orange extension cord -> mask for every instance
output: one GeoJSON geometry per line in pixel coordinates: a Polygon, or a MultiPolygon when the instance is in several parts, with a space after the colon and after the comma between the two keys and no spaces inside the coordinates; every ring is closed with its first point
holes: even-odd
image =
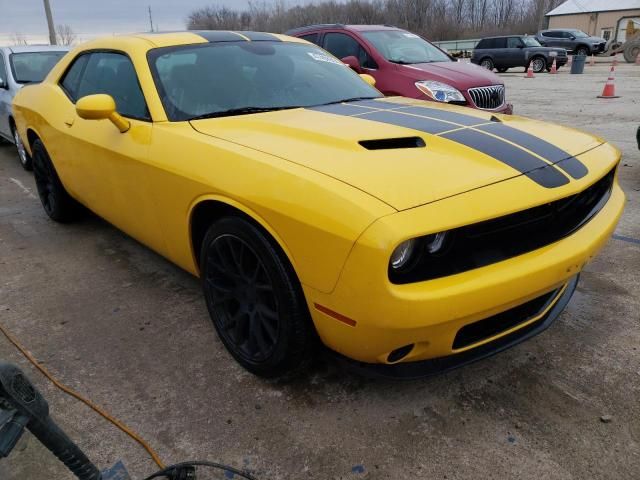
{"type": "Polygon", "coordinates": [[[76,391],[61,383],[26,350],[13,335],[6,330],[4,326],[0,324],[0,330],[4,335],[23,355],[28,360],[47,378],[59,389],[83,403],[107,420],[133,439],[145,449],[160,469],[164,469],[165,465],[158,455],[148,443],[129,427],[109,414],[99,406],[84,397],[76,391]]]}

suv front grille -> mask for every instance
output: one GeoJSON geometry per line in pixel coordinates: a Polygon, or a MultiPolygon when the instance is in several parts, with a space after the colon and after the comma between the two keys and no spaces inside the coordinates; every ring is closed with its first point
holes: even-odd
{"type": "Polygon", "coordinates": [[[481,109],[487,109],[491,110],[499,108],[504,104],[505,98],[505,87],[502,85],[495,85],[491,86],[472,88],[467,91],[476,106],[481,109]]]}

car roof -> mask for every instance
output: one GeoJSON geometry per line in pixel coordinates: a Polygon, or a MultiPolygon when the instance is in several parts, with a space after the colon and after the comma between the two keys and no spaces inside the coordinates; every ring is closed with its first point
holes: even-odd
{"type": "Polygon", "coordinates": [[[215,30],[189,30],[185,31],[165,32],[146,32],[116,37],[120,39],[142,39],[158,47],[163,46],[180,45],[198,43],[217,43],[237,41],[274,41],[301,42],[301,40],[293,37],[289,37],[285,35],[265,32],[245,31],[215,30]]]}
{"type": "Polygon", "coordinates": [[[524,37],[529,35],[513,34],[511,35],[505,35],[497,36],[485,37],[481,40],[488,39],[501,38],[520,37],[524,37]]]}
{"type": "Polygon", "coordinates": [[[12,53],[27,53],[40,52],[53,51],[66,52],[70,50],[70,48],[66,46],[48,45],[26,45],[22,46],[9,46],[5,47],[12,53]]]}
{"type": "Polygon", "coordinates": [[[354,31],[368,31],[391,30],[403,30],[398,27],[390,25],[366,24],[346,24],[334,23],[332,24],[317,24],[309,25],[292,29],[286,32],[286,35],[298,35],[305,32],[318,31],[316,30],[340,29],[354,31]]]}

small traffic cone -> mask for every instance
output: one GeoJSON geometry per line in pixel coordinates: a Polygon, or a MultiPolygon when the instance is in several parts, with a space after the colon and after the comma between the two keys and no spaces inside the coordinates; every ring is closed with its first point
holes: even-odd
{"type": "Polygon", "coordinates": [[[593,54],[592,53],[590,60],[590,66],[594,66],[595,64],[595,58],[593,54]]]}
{"type": "Polygon", "coordinates": [[[636,65],[640,65],[640,51],[636,57],[635,63],[636,65]]]}
{"type": "Polygon", "coordinates": [[[601,95],[596,98],[619,98],[619,96],[615,95],[615,87],[614,82],[615,66],[612,66],[610,72],[609,76],[606,82],[601,95]]]}
{"type": "Polygon", "coordinates": [[[533,71],[533,68],[531,62],[530,62],[527,69],[527,72],[524,78],[535,78],[533,71]]]}
{"type": "Polygon", "coordinates": [[[572,65],[573,60],[573,56],[572,55],[568,55],[567,67],[568,65],[569,69],[572,65]]]}
{"type": "Polygon", "coordinates": [[[554,57],[550,71],[550,74],[557,74],[557,71],[556,58],[554,57]]]}
{"type": "Polygon", "coordinates": [[[612,64],[615,68],[618,64],[618,58],[617,53],[614,57],[612,64]]]}

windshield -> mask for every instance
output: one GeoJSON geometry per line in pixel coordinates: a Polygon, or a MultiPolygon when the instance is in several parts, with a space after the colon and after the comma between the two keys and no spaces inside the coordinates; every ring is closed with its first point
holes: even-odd
{"type": "Polygon", "coordinates": [[[415,34],[400,30],[379,30],[375,31],[368,31],[362,32],[363,36],[390,62],[402,64],[411,64],[441,62],[452,62],[451,58],[442,51],[430,43],[415,34]]]}
{"type": "Polygon", "coordinates": [[[589,36],[585,33],[579,30],[573,30],[569,32],[572,33],[570,34],[577,38],[585,38],[589,36]]]}
{"type": "Polygon", "coordinates": [[[238,41],[170,47],[151,50],[148,55],[150,67],[167,115],[173,121],[237,114],[255,113],[261,111],[311,106],[362,98],[375,98],[383,96],[380,92],[363,81],[355,72],[331,55],[316,46],[301,43],[264,41],[258,42],[238,41]]]}
{"type": "Polygon", "coordinates": [[[15,81],[22,84],[38,82],[42,82],[54,65],[67,53],[64,51],[48,51],[46,52],[35,52],[15,53],[10,55],[10,60],[11,68],[15,81]]]}
{"type": "Polygon", "coordinates": [[[540,47],[541,45],[536,38],[529,36],[525,36],[527,37],[521,37],[522,40],[526,46],[531,47],[540,47]]]}

